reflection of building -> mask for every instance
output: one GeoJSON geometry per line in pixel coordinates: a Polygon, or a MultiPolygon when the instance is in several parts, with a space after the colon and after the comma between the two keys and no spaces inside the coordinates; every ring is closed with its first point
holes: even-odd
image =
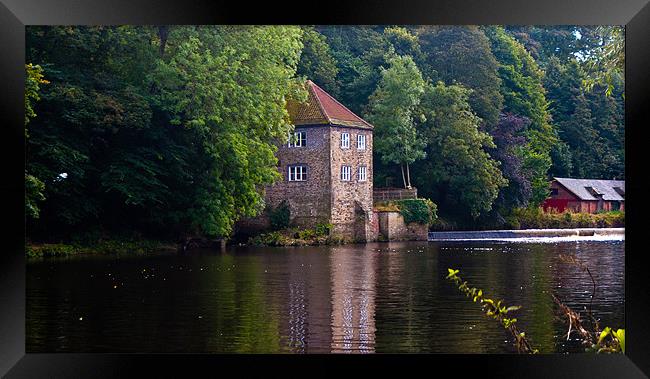
{"type": "Polygon", "coordinates": [[[625,186],[625,181],[613,180],[579,179],[561,178],[556,177],[551,183],[551,193],[549,197],[543,204],[544,210],[555,209],[560,212],[567,209],[577,212],[594,213],[598,211],[603,211],[624,210],[625,186]]]}
{"type": "Polygon", "coordinates": [[[331,352],[374,352],[375,338],[375,302],[376,284],[375,280],[376,262],[376,254],[366,253],[356,254],[351,251],[337,250],[330,254],[331,262],[332,310],[331,320],[332,334],[331,352]]]}

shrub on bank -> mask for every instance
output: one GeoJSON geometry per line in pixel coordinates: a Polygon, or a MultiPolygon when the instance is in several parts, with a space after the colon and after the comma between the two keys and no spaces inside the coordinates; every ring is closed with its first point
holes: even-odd
{"type": "Polygon", "coordinates": [[[87,254],[147,254],[169,246],[159,241],[145,240],[137,240],[133,241],[123,240],[103,240],[90,244],[81,244],[77,243],[67,244],[62,243],[52,244],[30,244],[26,245],[26,256],[30,258],[49,257],[61,257],[74,255],[87,254]]]}
{"type": "Polygon", "coordinates": [[[518,208],[513,210],[511,214],[506,217],[507,227],[513,229],[575,228],[594,228],[617,227],[624,227],[625,221],[624,212],[618,211],[605,212],[593,214],[589,213],[575,213],[568,210],[560,213],[554,211],[544,212],[542,208],[518,208]]]}
{"type": "Polygon", "coordinates": [[[380,202],[374,206],[375,210],[382,211],[399,211],[403,218],[406,224],[415,223],[431,225],[438,219],[437,212],[437,205],[428,199],[418,198],[420,199],[409,199],[380,202]]]}
{"type": "Polygon", "coordinates": [[[268,232],[250,238],[248,243],[258,246],[295,246],[318,245],[341,243],[341,240],[329,235],[333,226],[330,224],[318,224],[312,229],[304,229],[294,228],[268,232]]]}

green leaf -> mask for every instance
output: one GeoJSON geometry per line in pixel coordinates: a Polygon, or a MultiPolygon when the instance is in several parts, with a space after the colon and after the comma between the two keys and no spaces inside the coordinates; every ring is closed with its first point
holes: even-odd
{"type": "Polygon", "coordinates": [[[521,306],[512,306],[508,307],[505,311],[505,313],[507,313],[511,311],[515,311],[521,309],[521,306]]]}
{"type": "Polygon", "coordinates": [[[619,329],[615,332],[613,332],[613,333],[618,341],[619,341],[619,344],[623,353],[625,353],[625,329],[619,329]]]}
{"type": "Polygon", "coordinates": [[[598,344],[600,344],[606,336],[610,334],[611,330],[611,328],[610,327],[606,327],[600,334],[598,342],[598,344]]]}

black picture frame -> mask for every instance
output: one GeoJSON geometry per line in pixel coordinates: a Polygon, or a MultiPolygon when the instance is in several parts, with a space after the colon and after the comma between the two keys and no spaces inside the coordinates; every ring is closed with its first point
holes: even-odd
{"type": "Polygon", "coordinates": [[[290,375],[311,375],[318,373],[340,373],[347,376],[377,371],[389,374],[416,375],[417,369],[425,375],[443,375],[549,378],[574,377],[647,377],[650,373],[650,332],[647,324],[650,299],[640,231],[643,227],[644,167],[643,131],[650,112],[650,6],[647,0],[560,0],[516,1],[512,0],[410,1],[305,2],[298,4],[283,2],[256,3],[242,2],[151,0],[78,1],[74,0],[0,0],[0,117],[4,121],[0,149],[2,172],[0,195],[5,225],[2,229],[4,248],[0,256],[0,373],[10,378],[29,377],[121,377],[145,374],[149,377],[186,377],[201,373],[211,376],[224,375],[234,368],[237,375],[247,375],[251,369],[265,375],[274,372],[290,375]],[[625,271],[627,350],[626,355],[594,355],[590,354],[525,356],[515,355],[414,355],[326,356],[126,354],[25,354],[25,315],[24,190],[22,177],[24,150],[24,25],[155,24],[232,24],[537,24],[626,25],[626,195],[627,221],[625,271]]]}

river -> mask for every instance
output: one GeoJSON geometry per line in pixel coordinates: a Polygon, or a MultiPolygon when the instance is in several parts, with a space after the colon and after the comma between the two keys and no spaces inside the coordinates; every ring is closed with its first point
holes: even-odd
{"type": "Polygon", "coordinates": [[[592,285],[587,272],[564,261],[561,256],[574,256],[589,267],[598,285],[592,308],[602,326],[624,328],[624,241],[614,241],[565,241],[540,243],[496,241],[402,242],[332,246],[279,248],[233,247],[224,252],[197,250],[182,255],[170,254],[125,257],[91,256],[32,261],[27,264],[26,325],[26,352],[110,352],[303,353],[356,352],[515,353],[511,338],[501,326],[481,313],[479,305],[466,298],[446,277],[448,268],[459,269],[461,277],[471,285],[481,288],[487,297],[504,299],[506,304],[523,306],[515,314],[519,326],[542,353],[582,352],[576,340],[566,338],[567,326],[556,314],[551,292],[577,311],[589,305],[592,285]]]}

